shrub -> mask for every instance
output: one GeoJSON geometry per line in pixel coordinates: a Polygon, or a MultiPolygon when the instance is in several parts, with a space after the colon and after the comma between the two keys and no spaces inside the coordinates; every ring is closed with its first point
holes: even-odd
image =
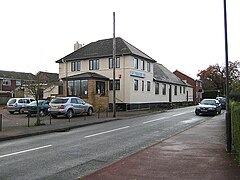
{"type": "Polygon", "coordinates": [[[232,128],[232,140],[233,152],[235,155],[236,159],[240,162],[240,102],[234,102],[233,104],[232,102],[231,111],[232,128]]]}

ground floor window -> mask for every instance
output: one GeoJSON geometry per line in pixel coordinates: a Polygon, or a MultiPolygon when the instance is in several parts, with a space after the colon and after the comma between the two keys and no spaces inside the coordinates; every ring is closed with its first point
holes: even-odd
{"type": "Polygon", "coordinates": [[[137,91],[138,91],[138,80],[134,79],[134,90],[137,91]]]}
{"type": "Polygon", "coordinates": [[[147,81],[147,91],[150,91],[150,85],[151,87],[150,82],[150,81],[147,81]]]}
{"type": "Polygon", "coordinates": [[[100,81],[96,81],[96,93],[100,95],[105,95],[105,82],[100,81]]]}
{"type": "Polygon", "coordinates": [[[174,95],[177,95],[177,86],[174,86],[174,95]]]}
{"type": "MultiPolygon", "coordinates": [[[[120,90],[120,79],[116,79],[115,82],[115,90],[120,90]]],[[[109,83],[109,90],[113,90],[113,80],[110,80],[109,83]]]]}
{"type": "Polygon", "coordinates": [[[166,95],[166,84],[162,84],[162,95],[166,95]]]}
{"type": "Polygon", "coordinates": [[[155,93],[156,95],[159,94],[159,83],[155,82],[155,93]]]}
{"type": "Polygon", "coordinates": [[[67,91],[68,96],[75,96],[83,98],[87,98],[88,96],[88,80],[72,80],[67,82],[68,86],[68,93],[67,91]]]}

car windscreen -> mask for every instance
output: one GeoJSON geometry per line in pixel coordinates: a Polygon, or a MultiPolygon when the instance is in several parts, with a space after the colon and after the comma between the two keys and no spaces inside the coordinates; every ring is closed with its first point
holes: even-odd
{"type": "Polygon", "coordinates": [[[58,99],[54,99],[50,102],[52,103],[57,104],[63,104],[67,102],[68,100],[68,98],[56,98],[58,99]]]}
{"type": "Polygon", "coordinates": [[[203,102],[202,100],[200,104],[209,105],[216,105],[216,102],[213,100],[203,100],[203,102]]]}

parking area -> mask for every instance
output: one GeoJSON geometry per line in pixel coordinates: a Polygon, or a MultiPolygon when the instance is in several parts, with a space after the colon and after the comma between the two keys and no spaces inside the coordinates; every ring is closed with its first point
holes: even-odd
{"type": "MultiPolygon", "coordinates": [[[[9,113],[5,107],[1,107],[0,110],[0,114],[2,114],[3,126],[2,124],[3,130],[4,131],[14,129],[22,128],[23,127],[34,126],[35,123],[37,119],[36,120],[36,116],[29,117],[28,118],[27,113],[23,114],[16,113],[12,114],[9,113]]],[[[84,115],[77,116],[70,119],[69,119],[65,117],[59,117],[56,119],[50,118],[50,116],[40,117],[41,121],[42,124],[46,124],[47,125],[51,123],[52,124],[70,122],[68,121],[73,122],[81,120],[86,120],[94,118],[98,118],[98,114],[93,114],[92,116],[88,116],[84,115]]],[[[101,114],[100,118],[103,117],[103,114],[101,114]]],[[[106,117],[106,114],[104,114],[104,117],[106,117]]]]}

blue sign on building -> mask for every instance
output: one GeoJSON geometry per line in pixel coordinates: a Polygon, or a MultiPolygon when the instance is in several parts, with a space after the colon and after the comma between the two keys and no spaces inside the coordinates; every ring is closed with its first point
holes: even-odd
{"type": "Polygon", "coordinates": [[[144,78],[145,76],[145,74],[140,72],[131,72],[130,76],[131,75],[132,76],[144,78]]]}

